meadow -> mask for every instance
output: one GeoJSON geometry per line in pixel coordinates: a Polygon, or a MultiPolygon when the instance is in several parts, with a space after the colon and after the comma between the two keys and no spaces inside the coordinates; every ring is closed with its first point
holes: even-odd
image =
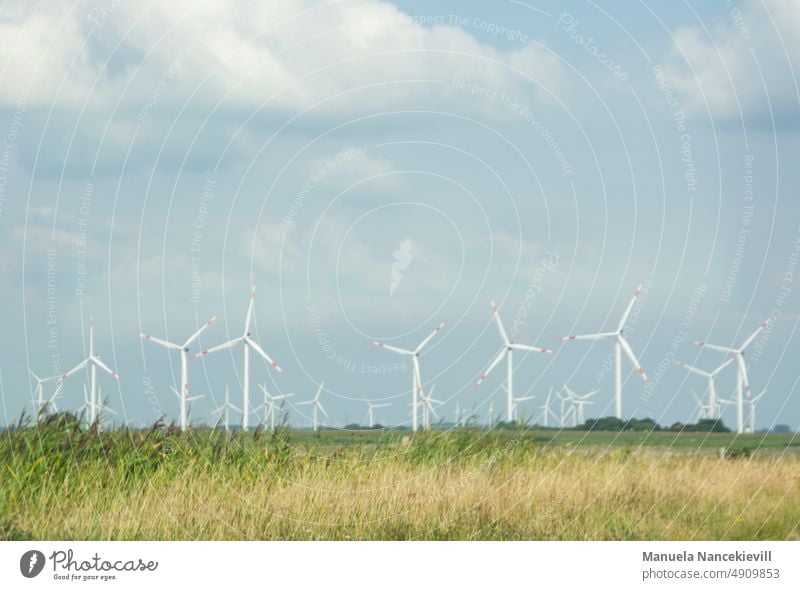
{"type": "Polygon", "coordinates": [[[101,431],[81,428],[73,415],[51,415],[38,425],[23,424],[0,433],[0,539],[141,540],[352,540],[569,540],[610,539],[673,540],[800,539],[800,435],[745,435],[657,432],[592,432],[522,429],[484,430],[467,428],[410,435],[407,431],[277,431],[231,432],[202,428],[183,433],[160,422],[148,430],[101,431]]]}

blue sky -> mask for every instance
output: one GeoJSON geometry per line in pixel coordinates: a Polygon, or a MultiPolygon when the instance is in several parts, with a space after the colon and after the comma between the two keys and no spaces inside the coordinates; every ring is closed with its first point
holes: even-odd
{"type": "MultiPolygon", "coordinates": [[[[655,383],[647,390],[625,364],[624,413],[670,423],[688,418],[705,383],[669,363],[674,357],[710,370],[724,359],[688,344],[694,338],[731,346],[779,309],[780,315],[748,356],[753,390],[769,389],[758,409],[759,428],[782,422],[800,427],[797,357],[798,288],[793,282],[800,230],[797,169],[799,96],[796,78],[800,8],[793,1],[632,4],[569,2],[285,2],[272,6],[177,2],[149,8],[102,2],[7,3],[0,21],[0,132],[4,138],[0,164],[0,306],[5,337],[0,342],[3,423],[14,421],[32,396],[28,368],[44,376],[71,367],[83,358],[89,314],[95,317],[97,350],[123,376],[120,383],[101,378],[104,395],[120,417],[137,424],[178,415],[169,387],[178,379],[176,358],[138,338],[139,330],[181,341],[212,314],[220,318],[201,338],[207,348],[241,332],[251,282],[257,285],[256,332],[264,348],[287,370],[279,377],[257,360],[251,379],[305,400],[325,381],[324,404],[337,424],[364,419],[366,400],[391,403],[382,421],[407,424],[410,374],[392,355],[369,345],[372,338],[411,348],[444,319],[449,324],[423,357],[423,376],[451,416],[456,404],[484,414],[490,399],[501,405],[500,371],[477,390],[471,385],[501,346],[488,306],[493,297],[521,342],[559,348],[555,357],[531,355],[517,360],[516,391],[538,396],[524,411],[535,418],[548,388],[601,389],[587,415],[612,414],[612,377],[601,370],[610,350],[606,343],[558,345],[558,336],[613,328],[640,279],[650,283],[630,334],[631,345],[655,383]],[[413,242],[399,280],[391,275],[395,254],[405,240],[413,242]]],[[[221,401],[225,385],[240,390],[241,356],[221,353],[190,365],[191,392],[206,395],[193,409],[200,421],[221,401]]],[[[82,404],[82,378],[68,380],[61,405],[68,408],[82,404]]],[[[727,396],[735,385],[732,371],[722,374],[718,388],[727,396]]],[[[293,423],[308,424],[302,408],[292,408],[293,423]]]]}

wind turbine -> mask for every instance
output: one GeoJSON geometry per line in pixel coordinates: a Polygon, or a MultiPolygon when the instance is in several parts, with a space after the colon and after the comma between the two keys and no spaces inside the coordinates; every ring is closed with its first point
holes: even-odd
{"type": "Polygon", "coordinates": [[[767,391],[765,388],[762,392],[755,397],[748,397],[747,402],[750,405],[748,419],[749,424],[747,432],[751,433],[755,433],[756,423],[756,404],[767,391]]]}
{"type": "Polygon", "coordinates": [[[187,410],[186,406],[189,399],[188,366],[189,350],[189,346],[210,326],[215,322],[217,316],[213,316],[181,345],[156,338],[147,334],[140,332],[140,337],[144,339],[155,343],[170,350],[177,350],[180,354],[180,395],[178,395],[179,401],[179,422],[181,431],[185,431],[187,427],[187,410]]]}
{"type": "Polygon", "coordinates": [[[181,409],[181,422],[180,427],[182,432],[185,431],[188,424],[188,418],[191,413],[191,410],[193,402],[206,396],[203,395],[193,396],[181,395],[175,387],[171,386],[170,388],[179,401],[181,409]]]}
{"type": "Polygon", "coordinates": [[[59,411],[54,401],[61,395],[63,384],[57,375],[45,378],[41,378],[31,370],[29,368],[29,372],[36,382],[34,393],[34,399],[32,403],[34,404],[34,410],[38,418],[40,414],[50,408],[55,412],[59,411]],[[43,384],[56,380],[57,384],[55,391],[51,397],[46,400],[44,399],[43,384]]]}
{"type": "Polygon", "coordinates": [[[616,331],[584,335],[560,337],[560,340],[600,340],[613,338],[615,342],[614,348],[615,366],[615,414],[618,419],[622,419],[622,354],[623,350],[644,381],[649,382],[644,370],[639,363],[624,335],[624,327],[641,293],[643,281],[636,290],[617,327],[616,331]]]}
{"type": "Polygon", "coordinates": [[[428,336],[413,350],[409,350],[393,346],[377,341],[372,341],[375,346],[403,355],[412,357],[413,364],[412,371],[412,432],[418,431],[418,416],[419,394],[424,392],[420,370],[419,358],[422,351],[432,338],[442,330],[446,322],[442,322],[436,327],[432,333],[428,336]]]}
{"type": "Polygon", "coordinates": [[[194,358],[230,348],[241,343],[243,350],[243,399],[242,422],[242,429],[247,431],[249,423],[249,393],[250,377],[249,373],[250,359],[250,350],[253,350],[266,361],[279,373],[283,373],[283,371],[274,360],[270,358],[256,341],[252,339],[250,331],[250,326],[253,313],[254,301],[256,293],[255,284],[252,288],[245,322],[243,335],[221,344],[193,355],[194,358]]]}
{"type": "Polygon", "coordinates": [[[754,333],[750,336],[737,348],[725,347],[708,343],[703,341],[694,341],[694,344],[724,353],[732,354],[737,364],[736,400],[737,416],[737,433],[744,433],[744,400],[743,393],[749,397],[751,391],[748,380],[744,356],[746,349],[764,328],[768,327],[768,321],[762,323],[754,333]]]}
{"type": "Polygon", "coordinates": [[[718,419],[720,411],[719,405],[717,401],[717,397],[715,385],[715,377],[735,359],[731,358],[715,369],[711,372],[707,372],[682,362],[676,360],[676,365],[684,368],[691,372],[705,377],[708,381],[708,390],[709,400],[706,409],[709,411],[705,417],[712,419],[718,419]]]}
{"type": "Polygon", "coordinates": [[[697,408],[693,416],[690,420],[699,420],[709,418],[711,418],[711,414],[712,412],[709,405],[705,405],[702,400],[698,397],[694,391],[690,391],[697,404],[697,408]]]}
{"type": "Polygon", "coordinates": [[[368,427],[373,428],[375,424],[374,410],[378,408],[382,408],[392,406],[389,403],[377,404],[367,401],[368,406],[367,417],[368,427]]]}
{"type": "Polygon", "coordinates": [[[545,402],[543,406],[539,408],[543,410],[543,426],[548,428],[548,422],[550,414],[555,418],[557,418],[556,414],[550,409],[550,405],[553,391],[553,387],[551,386],[548,392],[548,395],[545,402]]]}
{"type": "Polygon", "coordinates": [[[567,395],[559,394],[560,408],[560,426],[563,427],[566,425],[566,422],[569,418],[571,414],[573,418],[573,423],[575,420],[574,414],[575,408],[573,401],[571,397],[567,395]]]}
{"type": "MultiPolygon", "coordinates": [[[[79,413],[86,409],[88,409],[92,414],[92,410],[94,407],[94,416],[102,421],[102,412],[106,411],[116,416],[116,412],[107,405],[102,399],[102,390],[100,386],[98,386],[97,397],[98,400],[94,404],[91,402],[85,382],[83,386],[84,398],[84,404],[79,409],[79,413]]],[[[94,418],[89,423],[90,425],[94,423],[94,418]]]]}
{"type": "Polygon", "coordinates": [[[212,413],[212,415],[218,415],[224,419],[224,428],[227,433],[229,430],[229,410],[234,410],[235,412],[242,413],[241,409],[232,404],[229,399],[229,388],[226,384],[225,393],[225,403],[215,409],[212,413]]]}
{"type": "MultiPolygon", "coordinates": [[[[512,398],[512,412],[513,420],[517,421],[519,417],[517,410],[519,403],[525,401],[529,401],[535,399],[535,396],[523,396],[525,397],[512,398]]],[[[507,389],[504,384],[503,388],[507,393],[507,389]]]]}
{"type": "Polygon", "coordinates": [[[584,405],[588,404],[592,404],[595,402],[589,401],[589,398],[598,393],[599,390],[593,390],[588,393],[581,396],[578,395],[566,385],[564,387],[568,394],[574,406],[573,417],[573,426],[583,425],[585,421],[584,405]]]}
{"type": "Polygon", "coordinates": [[[268,391],[265,382],[258,385],[264,394],[264,401],[261,405],[254,409],[255,413],[262,409],[264,412],[262,422],[265,426],[269,420],[271,430],[275,430],[277,411],[279,408],[278,402],[282,403],[287,399],[293,396],[295,394],[288,394],[272,396],[268,391]]]}
{"type": "Polygon", "coordinates": [[[430,418],[432,414],[438,421],[439,417],[435,410],[435,405],[441,405],[445,403],[432,397],[435,390],[435,383],[431,388],[430,393],[420,392],[420,404],[422,405],[423,423],[423,427],[425,430],[429,430],[431,426],[431,422],[430,418]]]}
{"type": "Polygon", "coordinates": [[[311,400],[297,403],[297,405],[313,405],[313,416],[312,421],[313,429],[316,433],[319,429],[318,411],[321,411],[326,417],[330,417],[320,402],[320,397],[324,387],[324,381],[319,386],[315,397],[311,400]]]}
{"type": "Polygon", "coordinates": [[[513,353],[515,350],[533,352],[539,352],[553,355],[554,351],[544,348],[525,345],[512,342],[508,336],[498,312],[498,308],[496,303],[493,299],[491,302],[492,312],[497,324],[504,345],[502,349],[476,383],[476,387],[480,386],[486,379],[493,369],[505,358],[507,362],[507,382],[505,387],[507,394],[507,421],[512,422],[514,418],[513,377],[513,353]]]}
{"type": "Polygon", "coordinates": [[[485,426],[488,428],[494,428],[494,410],[493,399],[489,402],[486,421],[485,426]]]}
{"type": "Polygon", "coordinates": [[[97,414],[97,409],[103,406],[97,403],[98,396],[97,391],[97,367],[106,372],[119,381],[120,379],[119,375],[100,360],[99,356],[95,354],[94,349],[93,326],[93,318],[90,317],[89,332],[89,356],[82,361],[77,365],[59,377],[59,382],[62,382],[78,371],[88,366],[90,370],[90,387],[87,401],[89,413],[89,425],[94,424],[97,414]]]}

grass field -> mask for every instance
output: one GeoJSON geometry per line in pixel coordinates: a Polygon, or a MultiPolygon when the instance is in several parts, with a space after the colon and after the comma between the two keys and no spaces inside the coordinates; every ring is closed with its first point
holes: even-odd
{"type": "Polygon", "coordinates": [[[800,438],[796,435],[746,435],[679,433],[594,433],[547,430],[458,430],[413,436],[401,431],[321,432],[280,431],[230,434],[204,429],[182,434],[160,426],[147,431],[100,432],[78,428],[71,417],[59,416],[40,426],[12,429],[0,433],[0,539],[205,539],[499,539],[800,539],[800,438]],[[719,448],[728,449],[725,458],[720,458],[719,448]]]}

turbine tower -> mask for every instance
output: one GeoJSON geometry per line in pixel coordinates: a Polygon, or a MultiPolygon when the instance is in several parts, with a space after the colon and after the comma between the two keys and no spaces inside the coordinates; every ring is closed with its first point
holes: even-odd
{"type": "Polygon", "coordinates": [[[382,408],[392,406],[389,403],[377,404],[367,401],[368,409],[366,418],[368,423],[368,428],[373,428],[375,424],[375,414],[374,410],[378,408],[382,408]]]}
{"type": "Polygon", "coordinates": [[[715,384],[715,377],[735,359],[731,358],[715,369],[711,372],[707,372],[682,362],[676,360],[676,365],[684,368],[691,372],[705,377],[708,381],[708,395],[709,397],[707,406],[705,406],[708,411],[704,417],[712,419],[718,419],[720,414],[720,408],[717,399],[715,384]]]}
{"type": "Polygon", "coordinates": [[[89,356],[83,360],[77,365],[59,377],[59,384],[78,371],[88,366],[90,370],[90,386],[87,399],[89,414],[89,425],[94,424],[97,414],[97,410],[102,406],[98,403],[97,374],[97,368],[101,369],[119,381],[120,379],[119,375],[100,360],[99,356],[95,354],[94,349],[93,326],[93,320],[90,316],[89,329],[89,356]]]}
{"type": "Polygon", "coordinates": [[[513,353],[515,350],[533,352],[539,352],[549,354],[554,354],[554,351],[544,348],[520,344],[512,342],[509,338],[499,315],[498,308],[496,303],[493,299],[491,302],[492,312],[494,317],[503,342],[503,348],[485,371],[480,377],[476,383],[476,387],[480,386],[487,378],[494,368],[505,359],[507,362],[507,380],[505,388],[507,395],[506,414],[508,422],[512,422],[514,418],[513,377],[513,353]]]}
{"type": "Polygon", "coordinates": [[[250,296],[245,322],[243,335],[209,349],[205,350],[198,354],[193,355],[194,358],[233,347],[241,343],[243,350],[243,395],[242,418],[242,429],[247,431],[249,426],[249,409],[250,363],[250,349],[254,351],[272,366],[279,374],[284,372],[273,359],[268,356],[257,342],[251,338],[250,327],[253,312],[254,302],[256,291],[255,285],[253,285],[250,296]]]}
{"type": "Polygon", "coordinates": [[[436,327],[432,333],[428,336],[413,350],[409,350],[393,346],[377,341],[373,341],[373,345],[405,356],[410,356],[413,362],[412,371],[412,432],[418,431],[418,410],[420,403],[419,396],[424,393],[421,376],[419,359],[422,351],[432,339],[437,334],[442,330],[446,322],[442,322],[436,327]]]}
{"type": "Polygon", "coordinates": [[[593,340],[614,339],[615,375],[615,414],[618,419],[622,419],[622,370],[621,366],[622,360],[621,356],[623,351],[644,381],[650,383],[644,370],[639,363],[624,335],[624,327],[640,294],[643,285],[643,281],[636,290],[617,327],[616,331],[584,335],[561,337],[560,340],[593,340]]]}
{"type": "Polygon", "coordinates": [[[751,389],[749,384],[744,356],[747,348],[764,328],[768,327],[768,322],[763,322],[754,333],[747,338],[738,348],[725,347],[708,343],[703,341],[693,341],[696,345],[732,355],[736,361],[737,365],[736,399],[737,417],[737,433],[744,433],[744,395],[750,396],[751,389]]]}
{"type": "Polygon", "coordinates": [[[548,395],[544,404],[544,405],[539,408],[543,410],[543,426],[548,428],[549,416],[551,415],[555,418],[557,418],[556,414],[551,410],[550,405],[552,397],[553,391],[553,387],[551,386],[548,392],[548,395]]]}
{"type": "Polygon", "coordinates": [[[179,401],[179,422],[181,431],[185,431],[187,427],[187,403],[189,399],[188,367],[189,347],[206,329],[214,323],[216,316],[213,316],[181,345],[156,338],[147,334],[140,332],[140,337],[146,340],[151,341],[169,350],[177,350],[180,354],[180,394],[178,395],[179,401]]]}
{"type": "Polygon", "coordinates": [[[300,402],[296,405],[313,405],[313,410],[312,425],[315,432],[319,431],[319,426],[318,411],[321,411],[325,416],[329,418],[328,414],[320,402],[320,397],[324,387],[324,381],[319,386],[315,396],[312,400],[300,402]]]}
{"type": "Polygon", "coordinates": [[[748,416],[748,420],[749,424],[748,427],[747,432],[751,433],[755,433],[756,423],[756,404],[766,392],[768,390],[764,389],[761,393],[756,396],[752,398],[748,397],[747,402],[750,406],[748,416]]]}

